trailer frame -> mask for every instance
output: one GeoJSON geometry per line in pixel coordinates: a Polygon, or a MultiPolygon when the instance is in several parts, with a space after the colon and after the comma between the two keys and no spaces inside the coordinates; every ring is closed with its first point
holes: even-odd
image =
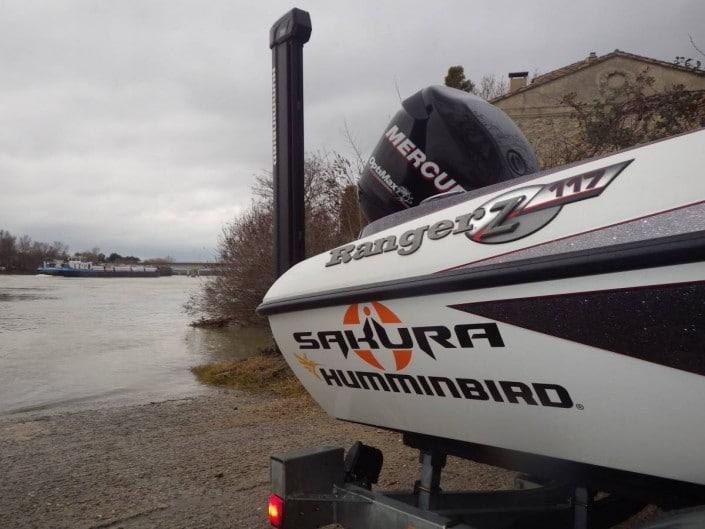
{"type": "Polygon", "coordinates": [[[525,477],[517,478],[515,490],[445,492],[439,486],[442,469],[445,465],[447,452],[437,448],[420,449],[421,475],[412,490],[386,491],[371,490],[371,485],[376,482],[381,467],[367,457],[377,449],[356,443],[346,459],[343,447],[324,447],[271,456],[272,500],[282,507],[275,527],[279,529],[313,529],[337,522],[347,529],[494,529],[522,527],[574,529],[592,529],[607,528],[633,515],[645,506],[646,502],[602,494],[581,485],[555,481],[535,481],[525,477]],[[350,454],[358,455],[362,450],[362,456],[351,462],[350,454]],[[377,475],[367,475],[371,467],[377,475]]]}

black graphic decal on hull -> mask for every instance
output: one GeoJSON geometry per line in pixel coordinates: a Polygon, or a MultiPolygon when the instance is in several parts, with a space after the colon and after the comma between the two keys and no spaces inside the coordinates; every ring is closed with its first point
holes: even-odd
{"type": "Polygon", "coordinates": [[[524,328],[662,365],[705,376],[705,282],[696,282],[558,295],[463,304],[450,306],[455,309],[524,328]]]}

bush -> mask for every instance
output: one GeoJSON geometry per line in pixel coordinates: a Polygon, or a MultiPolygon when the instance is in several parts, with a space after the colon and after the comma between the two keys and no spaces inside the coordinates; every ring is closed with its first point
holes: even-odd
{"type": "Polygon", "coordinates": [[[686,90],[682,84],[673,85],[660,92],[654,91],[655,79],[646,68],[632,81],[628,81],[618,88],[605,88],[601,90],[600,97],[588,102],[579,101],[575,93],[566,94],[560,102],[569,107],[578,126],[577,136],[568,136],[554,145],[552,151],[546,154],[544,166],[551,167],[610,153],[636,145],[665,138],[705,126],[705,90],[686,90]]]}
{"type": "MultiPolygon", "coordinates": [[[[185,306],[189,314],[208,320],[225,320],[238,325],[262,325],[265,321],[256,314],[255,310],[274,280],[273,243],[273,190],[271,174],[264,174],[257,177],[253,188],[254,200],[247,209],[224,227],[219,243],[219,263],[218,274],[206,280],[201,290],[192,296],[185,306]]],[[[311,256],[340,245],[357,237],[361,225],[352,166],[346,158],[336,153],[316,153],[306,156],[304,178],[306,242],[306,255],[311,256]]]]}

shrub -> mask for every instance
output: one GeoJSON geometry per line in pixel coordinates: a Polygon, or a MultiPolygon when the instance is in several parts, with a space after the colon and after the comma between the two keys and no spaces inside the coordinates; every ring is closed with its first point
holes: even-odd
{"type": "MultiPolygon", "coordinates": [[[[185,307],[189,314],[210,320],[226,320],[237,325],[262,325],[265,321],[254,312],[274,280],[273,243],[273,190],[271,173],[257,176],[253,189],[254,200],[250,206],[233,220],[224,226],[219,243],[219,263],[218,274],[207,279],[200,290],[190,298],[185,307]]],[[[357,237],[361,225],[352,166],[346,158],[336,153],[314,153],[307,156],[304,171],[304,199],[305,203],[306,255],[310,256],[320,253],[357,237]]]]}

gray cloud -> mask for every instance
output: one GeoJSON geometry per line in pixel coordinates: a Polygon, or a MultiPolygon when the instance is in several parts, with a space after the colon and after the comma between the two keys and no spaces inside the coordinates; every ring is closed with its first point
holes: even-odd
{"type": "MultiPolygon", "coordinates": [[[[183,258],[211,258],[221,225],[249,203],[253,175],[270,166],[270,55],[267,30],[275,19],[292,6],[287,2],[258,3],[225,1],[30,2],[3,2],[0,8],[0,208],[0,226],[42,240],[64,240],[75,250],[95,246],[145,257],[168,254],[183,258]]],[[[617,48],[666,60],[691,53],[688,32],[704,42],[705,5],[698,1],[649,2],[600,0],[587,3],[548,1],[518,4],[514,2],[302,2],[299,6],[312,12],[314,31],[305,51],[306,147],[349,151],[341,130],[346,120],[363,148],[370,149],[399,105],[395,83],[404,97],[427,85],[441,82],[448,65],[463,64],[474,80],[489,72],[502,77],[513,70],[547,71],[585,57],[590,50],[602,54],[617,48]]]]}

